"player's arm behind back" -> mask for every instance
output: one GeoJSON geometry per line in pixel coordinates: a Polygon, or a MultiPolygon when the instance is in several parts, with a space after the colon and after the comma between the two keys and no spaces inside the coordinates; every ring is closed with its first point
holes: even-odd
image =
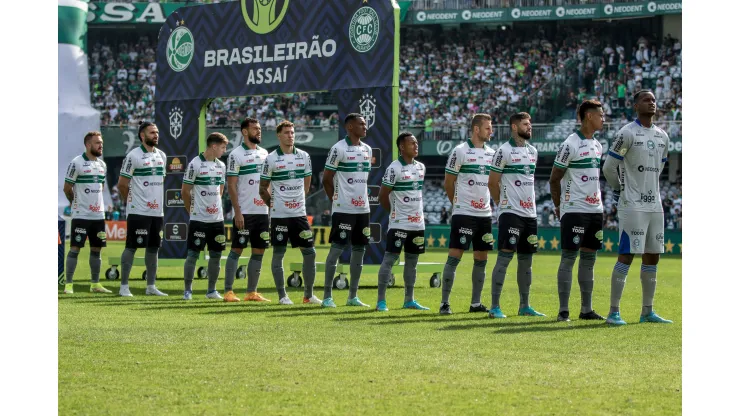
{"type": "Polygon", "coordinates": [[[621,182],[620,182],[618,169],[629,150],[632,143],[632,136],[630,131],[624,126],[618,133],[616,140],[612,143],[602,170],[605,178],[615,194],[615,200],[617,200],[621,192],[621,182]]]}

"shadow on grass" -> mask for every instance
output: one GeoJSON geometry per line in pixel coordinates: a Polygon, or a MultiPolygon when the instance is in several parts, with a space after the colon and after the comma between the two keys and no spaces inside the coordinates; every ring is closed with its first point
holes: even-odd
{"type": "Polygon", "coordinates": [[[591,324],[575,325],[554,320],[522,322],[505,322],[498,320],[490,320],[486,319],[474,324],[455,325],[451,325],[439,328],[440,331],[445,331],[466,330],[483,328],[486,329],[490,328],[497,329],[494,334],[506,334],[525,333],[544,332],[580,330],[606,329],[610,328],[601,321],[591,324]]]}

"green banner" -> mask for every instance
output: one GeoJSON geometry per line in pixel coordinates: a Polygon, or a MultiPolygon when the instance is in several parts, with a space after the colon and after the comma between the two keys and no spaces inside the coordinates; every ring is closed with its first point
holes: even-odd
{"type": "MultiPolygon", "coordinates": [[[[449,249],[450,225],[427,225],[425,231],[425,237],[428,249],[449,249]]],[[[561,237],[560,228],[541,228],[538,228],[538,251],[558,251],[562,249],[560,238],[561,237]]],[[[664,238],[665,254],[674,254],[678,255],[682,254],[682,232],[679,230],[666,230],[664,238]]],[[[618,253],[618,232],[615,230],[604,230],[602,252],[609,253],[618,253]]],[[[497,236],[498,230],[495,226],[492,231],[494,238],[494,248],[497,248],[497,236]]]]}
{"type": "MultiPolygon", "coordinates": [[[[454,140],[422,140],[419,152],[420,156],[447,156],[455,146],[459,145],[462,141],[454,140]]],[[[540,140],[533,140],[529,143],[538,150],[539,155],[552,155],[556,154],[563,140],[550,140],[542,139],[540,140]]],[[[671,139],[669,146],[669,153],[682,153],[682,141],[680,137],[677,139],[671,139]]],[[[501,145],[506,141],[492,141],[488,144],[494,151],[501,145]]],[[[609,145],[608,140],[603,139],[599,139],[603,149],[608,149],[609,145]]]]}
{"type": "Polygon", "coordinates": [[[413,24],[471,23],[485,23],[575,19],[606,19],[636,17],[646,17],[667,14],[680,14],[682,10],[682,0],[659,0],[629,3],[599,4],[549,7],[535,7],[483,9],[427,10],[421,10],[414,12],[412,20],[413,24]]]}
{"type": "Polygon", "coordinates": [[[400,22],[404,22],[405,19],[408,11],[413,2],[411,1],[398,1],[398,4],[400,8],[400,22]]]}
{"type": "Polygon", "coordinates": [[[162,24],[169,15],[178,8],[186,6],[186,3],[161,3],[139,2],[135,3],[91,2],[89,6],[87,21],[89,25],[110,24],[162,24]]]}
{"type": "MultiPolygon", "coordinates": [[[[130,151],[140,145],[136,129],[113,127],[102,127],[101,132],[103,136],[104,144],[104,157],[121,157],[126,155],[130,151]]],[[[303,149],[316,149],[329,150],[338,140],[338,135],[336,130],[330,131],[325,131],[319,129],[303,131],[295,131],[295,141],[296,147],[303,149]]],[[[207,128],[207,134],[214,132],[219,132],[225,135],[229,140],[229,144],[227,147],[227,152],[235,147],[240,145],[242,141],[241,133],[239,128],[223,128],[219,129],[211,128],[207,128]]],[[[278,144],[276,132],[272,131],[262,130],[262,146],[269,150],[276,148],[278,144]]]]}

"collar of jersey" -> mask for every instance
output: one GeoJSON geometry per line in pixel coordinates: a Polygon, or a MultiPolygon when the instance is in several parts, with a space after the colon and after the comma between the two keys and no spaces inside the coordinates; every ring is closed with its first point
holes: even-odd
{"type": "Polygon", "coordinates": [[[86,155],[86,153],[83,153],[82,156],[83,160],[88,161],[89,161],[89,159],[86,155]]]}
{"type": "MultiPolygon", "coordinates": [[[[246,146],[246,142],[243,141],[241,145],[245,150],[249,151],[250,149],[246,146]]],[[[259,147],[261,146],[257,145],[254,150],[258,150],[261,148],[259,147]]]]}
{"type": "Polygon", "coordinates": [[[198,155],[201,160],[201,161],[206,162],[207,162],[207,160],[204,155],[204,153],[201,153],[198,155]]]}
{"type": "MultiPolygon", "coordinates": [[[[145,153],[149,153],[143,145],[144,144],[140,145],[140,149],[145,153]]],[[[154,147],[151,153],[154,153],[155,152],[154,147]]]]}
{"type": "MultiPolygon", "coordinates": [[[[636,118],[635,121],[636,124],[641,127],[644,127],[640,122],[638,118],[636,118]]],[[[654,126],[654,124],[653,124],[648,128],[653,128],[654,126]]]]}
{"type": "MultiPolygon", "coordinates": [[[[514,139],[512,138],[511,139],[510,137],[509,142],[512,147],[518,147],[514,139]]],[[[525,145],[520,147],[526,147],[526,139],[525,141],[525,145]]]]}
{"type": "Polygon", "coordinates": [[[580,130],[576,130],[576,134],[578,135],[581,140],[591,140],[589,139],[583,135],[581,131],[580,130]]]}
{"type": "MultiPolygon", "coordinates": [[[[277,154],[280,156],[284,155],[284,154],[281,149],[279,145],[278,146],[276,150],[277,154]]],[[[293,152],[290,154],[296,154],[297,150],[295,146],[293,146],[293,152]]]]}
{"type": "MultiPolygon", "coordinates": [[[[401,164],[403,166],[410,165],[408,164],[404,161],[403,156],[399,156],[398,160],[401,164]]],[[[412,165],[415,161],[412,160],[412,165]]]]}
{"type": "MultiPolygon", "coordinates": [[[[348,146],[354,146],[349,138],[348,134],[346,137],[345,135],[345,141],[348,146]]],[[[361,140],[359,145],[358,143],[358,146],[361,146],[362,142],[361,140]]]]}

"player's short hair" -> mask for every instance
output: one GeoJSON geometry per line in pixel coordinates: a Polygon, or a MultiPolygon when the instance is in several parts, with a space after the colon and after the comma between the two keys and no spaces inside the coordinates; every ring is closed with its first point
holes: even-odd
{"type": "Polygon", "coordinates": [[[277,134],[281,133],[281,132],[283,128],[294,127],[294,123],[293,123],[289,121],[285,120],[283,121],[277,125],[276,130],[277,134]]]}
{"type": "Polygon", "coordinates": [[[512,125],[521,122],[521,121],[531,119],[531,115],[526,112],[519,112],[512,115],[509,120],[509,124],[512,125]]]}
{"type": "Polygon", "coordinates": [[[633,103],[637,103],[637,102],[640,98],[640,96],[644,93],[653,93],[652,90],[647,89],[643,89],[638,91],[633,95],[633,103]]]}
{"type": "Polygon", "coordinates": [[[414,134],[408,131],[404,131],[400,133],[396,140],[397,147],[400,149],[400,146],[407,137],[411,137],[414,134]]]}
{"type": "Polygon", "coordinates": [[[215,132],[208,135],[206,142],[207,146],[209,147],[214,144],[225,144],[227,145],[229,141],[228,141],[227,137],[223,134],[218,132],[215,132]]]}
{"type": "Polygon", "coordinates": [[[102,139],[102,133],[99,131],[91,131],[85,134],[83,141],[84,145],[87,145],[92,138],[98,136],[100,136],[102,139]]]}
{"type": "Polygon", "coordinates": [[[361,114],[357,113],[351,113],[347,115],[344,120],[344,125],[346,125],[350,122],[363,117],[361,114]]]}
{"type": "Polygon", "coordinates": [[[141,135],[147,127],[152,126],[157,126],[153,123],[148,121],[140,121],[139,124],[138,134],[141,142],[143,139],[141,135]]]}
{"type": "Polygon", "coordinates": [[[585,118],[586,114],[589,110],[601,108],[602,107],[602,103],[596,100],[584,100],[579,107],[578,114],[582,123],[585,118]]]}
{"type": "Polygon", "coordinates": [[[241,124],[241,129],[248,129],[251,124],[259,124],[259,122],[257,119],[248,117],[243,120],[241,124]]]}
{"type": "Polygon", "coordinates": [[[471,122],[471,131],[474,127],[478,126],[480,127],[484,121],[492,121],[492,117],[488,114],[482,113],[477,113],[473,115],[471,122]]]}

